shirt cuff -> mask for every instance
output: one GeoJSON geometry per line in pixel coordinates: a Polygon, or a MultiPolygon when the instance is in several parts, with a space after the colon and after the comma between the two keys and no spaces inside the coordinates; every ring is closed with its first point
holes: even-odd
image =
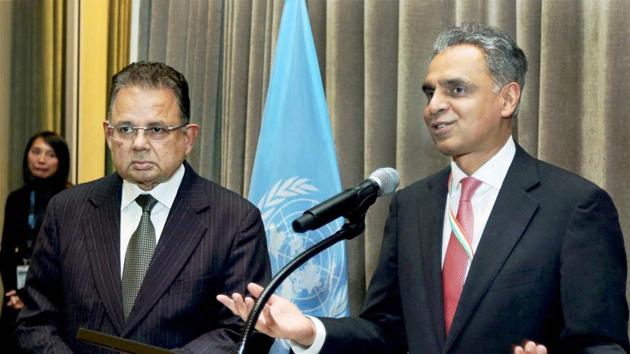
{"type": "Polygon", "coordinates": [[[302,346],[297,343],[290,341],[290,346],[294,353],[299,354],[315,354],[319,353],[323,346],[326,336],[326,330],[322,322],[318,318],[311,316],[305,315],[315,324],[315,337],[313,342],[310,347],[306,347],[302,346]]]}

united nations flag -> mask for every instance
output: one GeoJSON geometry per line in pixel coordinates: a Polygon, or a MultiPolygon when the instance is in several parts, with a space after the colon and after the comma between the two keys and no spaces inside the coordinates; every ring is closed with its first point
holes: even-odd
{"type": "MultiPolygon", "coordinates": [[[[339,175],[326,102],[308,15],[304,0],[286,0],[284,7],[257,149],[249,195],[249,199],[260,208],[267,235],[272,269],[274,274],[298,254],[339,229],[342,224],[341,218],[315,231],[299,234],[292,232],[291,222],[309,208],[341,191],[339,175]]],[[[345,243],[340,242],[303,265],[281,285],[276,293],[295,302],[304,313],[315,316],[340,317],[349,315],[345,243]]],[[[275,343],[272,353],[286,353],[288,349],[287,343],[275,343]]]]}

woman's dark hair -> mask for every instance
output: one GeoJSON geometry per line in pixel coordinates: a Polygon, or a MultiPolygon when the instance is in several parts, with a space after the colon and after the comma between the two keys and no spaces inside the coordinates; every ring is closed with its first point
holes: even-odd
{"type": "Polygon", "coordinates": [[[61,190],[65,188],[68,181],[70,159],[68,146],[63,138],[56,133],[49,131],[43,131],[30,138],[26,146],[23,158],[23,175],[24,183],[28,185],[38,182],[31,172],[28,165],[28,153],[37,138],[41,138],[53,149],[58,160],[58,165],[56,173],[48,178],[46,184],[52,188],[61,190]]]}

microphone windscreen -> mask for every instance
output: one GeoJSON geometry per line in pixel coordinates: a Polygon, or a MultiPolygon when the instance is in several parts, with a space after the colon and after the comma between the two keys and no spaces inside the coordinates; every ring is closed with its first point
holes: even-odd
{"type": "Polygon", "coordinates": [[[379,185],[379,189],[378,196],[383,196],[388,195],[392,193],[396,190],[398,186],[400,181],[400,177],[398,171],[389,167],[385,167],[376,169],[368,178],[373,181],[379,185]]]}

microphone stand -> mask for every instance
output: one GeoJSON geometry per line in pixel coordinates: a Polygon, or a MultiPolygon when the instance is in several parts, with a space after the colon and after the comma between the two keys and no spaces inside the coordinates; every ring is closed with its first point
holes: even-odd
{"type": "Polygon", "coordinates": [[[314,256],[338,242],[345,239],[349,240],[357,236],[365,230],[365,215],[370,204],[374,202],[375,196],[370,203],[364,206],[363,210],[356,210],[351,213],[347,222],[343,225],[341,229],[331,236],[322,240],[300,254],[286,265],[276,274],[265,288],[256,302],[249,316],[242,334],[240,342],[236,354],[244,354],[247,341],[253,332],[258,318],[268,300],[280,284],[295,270],[314,256]]]}

